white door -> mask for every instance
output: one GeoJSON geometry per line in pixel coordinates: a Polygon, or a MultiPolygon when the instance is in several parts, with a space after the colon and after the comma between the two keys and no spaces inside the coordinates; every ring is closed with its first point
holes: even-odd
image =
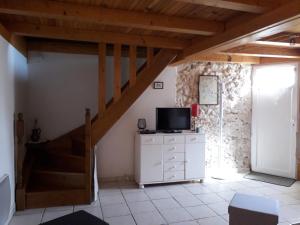
{"type": "Polygon", "coordinates": [[[258,172],[274,175],[292,178],[296,178],[296,132],[297,110],[297,78],[296,65],[285,65],[259,66],[255,67],[253,73],[253,87],[252,120],[252,145],[251,156],[252,170],[258,172]]]}
{"type": "Polygon", "coordinates": [[[163,181],[163,165],[162,161],[163,159],[162,150],[160,145],[143,145],[141,151],[141,183],[163,181]]]}
{"type": "Polygon", "coordinates": [[[199,143],[195,144],[186,144],[186,150],[185,154],[186,162],[186,171],[185,178],[188,179],[199,179],[204,178],[205,174],[205,143],[199,143]]]}

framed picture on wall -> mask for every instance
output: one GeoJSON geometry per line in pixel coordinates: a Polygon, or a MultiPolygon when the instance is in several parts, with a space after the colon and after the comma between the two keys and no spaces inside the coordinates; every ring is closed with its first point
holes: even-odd
{"type": "Polygon", "coordinates": [[[164,84],[165,83],[156,81],[154,82],[153,83],[153,88],[156,89],[163,89],[164,88],[164,84]]]}
{"type": "Polygon", "coordinates": [[[219,80],[218,76],[210,75],[201,75],[199,81],[199,104],[202,105],[218,105],[218,86],[219,80]]]}

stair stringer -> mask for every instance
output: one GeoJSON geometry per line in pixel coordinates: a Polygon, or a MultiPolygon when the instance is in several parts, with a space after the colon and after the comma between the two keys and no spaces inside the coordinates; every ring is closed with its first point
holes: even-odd
{"type": "Polygon", "coordinates": [[[92,125],[92,146],[96,145],[97,143],[105,134],[118,120],[129,108],[146,89],[155,79],[172,60],[178,55],[178,51],[167,49],[162,49],[154,58],[150,66],[145,68],[139,73],[137,78],[136,83],[133,87],[129,88],[124,92],[119,100],[111,105],[104,113],[102,117],[97,119],[92,125]]]}

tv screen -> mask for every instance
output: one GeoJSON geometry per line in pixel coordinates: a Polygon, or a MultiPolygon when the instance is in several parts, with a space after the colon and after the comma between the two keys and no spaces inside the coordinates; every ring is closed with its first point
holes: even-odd
{"type": "Polygon", "coordinates": [[[191,127],[191,112],[190,108],[157,108],[156,111],[156,130],[164,131],[175,130],[189,130],[191,127]]]}

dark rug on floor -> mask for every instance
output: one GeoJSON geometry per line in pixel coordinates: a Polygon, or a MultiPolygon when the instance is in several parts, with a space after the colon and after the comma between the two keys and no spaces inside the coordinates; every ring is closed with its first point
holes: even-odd
{"type": "Polygon", "coordinates": [[[42,225],[110,225],[97,217],[90,214],[82,210],[81,210],[56,219],[49,221],[45,223],[39,224],[42,225]]]}
{"type": "Polygon", "coordinates": [[[294,179],[282,177],[271,175],[255,172],[250,172],[244,176],[244,178],[259,181],[273,184],[287,187],[291,187],[294,183],[296,180],[294,179]]]}

